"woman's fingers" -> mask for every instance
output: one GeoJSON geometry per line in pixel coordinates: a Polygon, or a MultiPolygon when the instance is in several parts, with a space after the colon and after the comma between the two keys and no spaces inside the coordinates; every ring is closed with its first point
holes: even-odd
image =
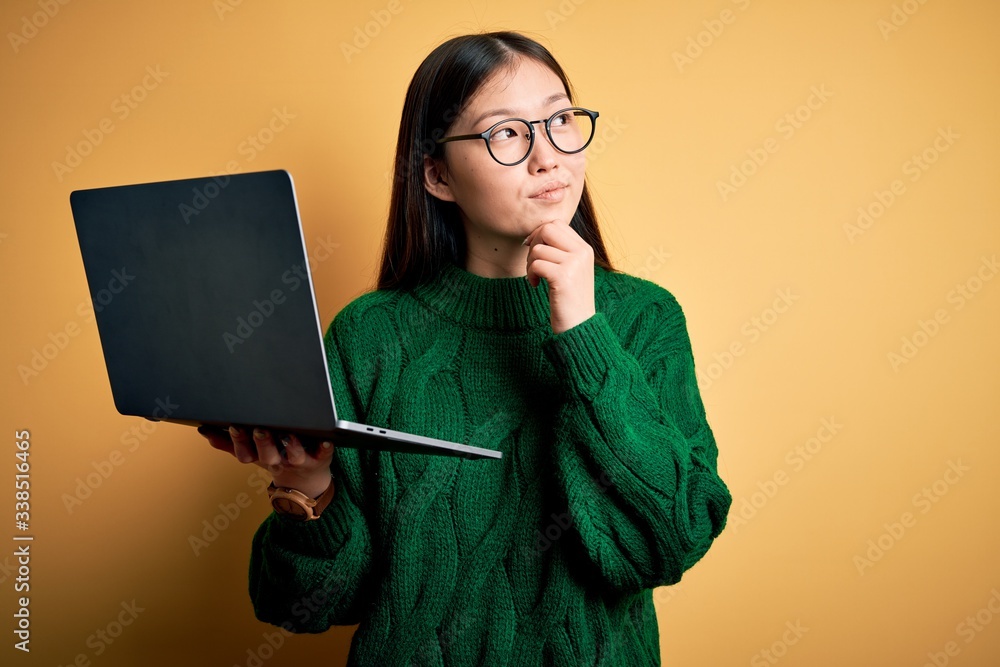
{"type": "Polygon", "coordinates": [[[332,442],[328,440],[323,440],[316,449],[313,455],[317,461],[325,467],[329,467],[333,456],[334,446],[332,442]]]}
{"type": "Polygon", "coordinates": [[[317,467],[316,463],[328,465],[332,457],[333,447],[332,443],[328,441],[320,442],[315,439],[307,438],[307,442],[303,443],[302,439],[294,434],[288,434],[287,439],[288,443],[285,448],[287,461],[293,467],[317,467]]]}
{"type": "Polygon", "coordinates": [[[253,438],[256,445],[258,456],[258,460],[264,465],[273,468],[281,466],[284,462],[280,453],[269,431],[256,427],[253,431],[253,438]]]}
{"type": "Polygon", "coordinates": [[[334,446],[331,441],[320,441],[315,438],[297,436],[291,433],[283,437],[280,446],[273,435],[266,429],[231,426],[227,429],[204,425],[198,428],[198,432],[208,440],[212,447],[233,455],[243,463],[255,463],[275,474],[284,470],[296,470],[307,471],[330,467],[334,446]]]}
{"type": "Polygon", "coordinates": [[[198,432],[205,437],[213,448],[226,452],[230,454],[234,454],[234,447],[233,442],[228,432],[216,427],[203,425],[198,428],[198,432]]]}
{"type": "Polygon", "coordinates": [[[250,434],[247,429],[234,426],[230,426],[229,431],[234,447],[234,453],[238,460],[244,463],[249,463],[258,459],[256,447],[250,434]]]}
{"type": "Polygon", "coordinates": [[[554,267],[544,263],[557,266],[571,257],[570,253],[555,247],[539,243],[531,248],[527,261],[527,277],[532,287],[537,287],[540,282],[540,278],[544,277],[551,282],[550,276],[554,267]]]}
{"type": "Polygon", "coordinates": [[[307,455],[304,447],[300,440],[293,434],[289,434],[283,441],[285,444],[285,454],[288,464],[293,467],[298,467],[305,463],[307,455]]]}

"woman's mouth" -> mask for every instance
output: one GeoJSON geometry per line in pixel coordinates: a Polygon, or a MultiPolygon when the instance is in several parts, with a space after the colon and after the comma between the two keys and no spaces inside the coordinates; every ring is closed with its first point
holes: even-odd
{"type": "Polygon", "coordinates": [[[559,202],[563,200],[565,196],[567,187],[565,184],[556,184],[553,186],[549,186],[541,192],[529,197],[534,200],[543,201],[559,202]]]}

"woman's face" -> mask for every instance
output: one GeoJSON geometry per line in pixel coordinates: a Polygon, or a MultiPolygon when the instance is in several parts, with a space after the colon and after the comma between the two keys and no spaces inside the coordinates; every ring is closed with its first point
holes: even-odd
{"type": "MultiPolygon", "coordinates": [[[[444,145],[444,160],[425,160],[425,185],[430,193],[443,200],[457,202],[469,243],[519,244],[529,233],[543,223],[551,221],[568,224],[574,215],[582,195],[586,162],[585,153],[565,154],[554,148],[545,132],[543,122],[535,125],[535,139],[530,155],[520,164],[506,167],[495,161],[488,152],[485,142],[479,139],[450,142],[444,145]],[[553,185],[558,187],[542,195],[538,194],[553,185]]],[[[560,78],[545,66],[530,58],[519,58],[514,70],[501,70],[487,80],[449,129],[447,136],[481,133],[499,121],[511,117],[523,118],[530,121],[549,118],[554,112],[572,106],[560,78]]]]}

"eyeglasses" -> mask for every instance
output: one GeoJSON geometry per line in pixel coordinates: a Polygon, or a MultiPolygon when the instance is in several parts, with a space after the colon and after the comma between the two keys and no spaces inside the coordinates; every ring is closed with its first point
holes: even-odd
{"type": "Polygon", "coordinates": [[[445,137],[437,140],[438,144],[454,141],[480,139],[484,141],[491,156],[501,165],[514,166],[524,161],[530,155],[535,139],[534,124],[544,123],[546,133],[552,145],[562,153],[570,154],[579,153],[587,147],[593,138],[599,112],[577,107],[572,107],[557,111],[547,119],[531,121],[519,118],[501,120],[482,133],[445,137]]]}

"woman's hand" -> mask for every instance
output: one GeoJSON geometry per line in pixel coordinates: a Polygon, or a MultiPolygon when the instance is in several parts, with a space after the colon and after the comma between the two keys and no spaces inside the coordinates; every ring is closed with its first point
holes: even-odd
{"type": "Polygon", "coordinates": [[[257,428],[251,429],[231,427],[227,430],[216,427],[201,426],[198,430],[214,448],[230,453],[243,463],[253,463],[271,472],[275,485],[297,489],[310,497],[317,497],[325,491],[331,482],[330,467],[334,446],[330,441],[324,441],[316,446],[314,453],[309,452],[300,438],[290,433],[281,444],[285,445],[280,449],[270,433],[264,429],[257,428]]]}
{"type": "Polygon", "coordinates": [[[530,247],[527,257],[527,278],[533,287],[537,287],[541,278],[545,278],[549,283],[550,317],[553,333],[561,333],[586,320],[595,314],[594,284],[594,256],[592,247],[576,233],[568,224],[560,222],[546,222],[531,232],[523,242],[530,247]]]}

